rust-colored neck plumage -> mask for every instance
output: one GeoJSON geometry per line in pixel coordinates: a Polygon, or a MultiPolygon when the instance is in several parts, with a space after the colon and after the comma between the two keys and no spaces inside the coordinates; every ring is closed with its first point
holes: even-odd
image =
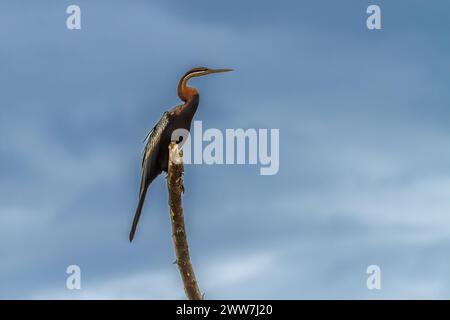
{"type": "Polygon", "coordinates": [[[178,86],[178,95],[181,100],[185,102],[191,101],[194,97],[198,96],[198,92],[195,88],[187,86],[187,81],[191,78],[193,73],[191,71],[187,73],[180,79],[178,86]]]}
{"type": "Polygon", "coordinates": [[[180,80],[178,87],[178,93],[179,97],[184,103],[179,110],[179,115],[189,120],[189,126],[192,119],[198,107],[199,101],[199,96],[198,92],[195,88],[187,86],[188,80],[195,75],[196,69],[193,69],[186,73],[180,80]]]}

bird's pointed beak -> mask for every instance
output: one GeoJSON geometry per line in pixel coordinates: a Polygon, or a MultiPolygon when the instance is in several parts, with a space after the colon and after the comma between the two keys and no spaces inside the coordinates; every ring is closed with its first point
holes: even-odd
{"type": "Polygon", "coordinates": [[[210,74],[215,73],[220,73],[234,71],[233,69],[210,69],[209,72],[210,74]]]}

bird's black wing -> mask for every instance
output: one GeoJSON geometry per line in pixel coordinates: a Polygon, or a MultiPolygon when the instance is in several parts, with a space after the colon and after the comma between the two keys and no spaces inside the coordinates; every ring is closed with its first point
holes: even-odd
{"type": "Polygon", "coordinates": [[[144,151],[142,163],[143,170],[147,162],[153,162],[150,160],[157,160],[153,158],[157,156],[159,146],[163,132],[167,127],[170,120],[170,113],[166,111],[164,113],[159,121],[148,134],[146,139],[147,141],[144,151]]]}
{"type": "Polygon", "coordinates": [[[162,136],[170,121],[170,112],[165,112],[159,121],[149,133],[146,138],[147,142],[144,151],[142,162],[142,172],[140,188],[139,200],[134,217],[129,237],[130,241],[133,239],[143,206],[148,186],[161,172],[157,165],[157,157],[162,136]]]}

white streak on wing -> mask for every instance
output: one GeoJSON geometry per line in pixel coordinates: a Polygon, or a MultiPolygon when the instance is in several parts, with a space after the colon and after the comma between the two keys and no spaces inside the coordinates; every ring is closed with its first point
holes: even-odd
{"type": "Polygon", "coordinates": [[[162,117],[159,121],[154,127],[148,136],[147,142],[146,146],[144,150],[144,155],[142,163],[142,167],[143,166],[145,161],[152,155],[155,150],[156,145],[157,146],[161,139],[163,132],[167,126],[169,122],[169,113],[165,112],[162,117]]]}

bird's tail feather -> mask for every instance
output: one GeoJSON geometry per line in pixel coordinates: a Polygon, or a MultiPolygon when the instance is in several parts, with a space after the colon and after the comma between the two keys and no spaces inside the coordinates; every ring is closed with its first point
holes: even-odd
{"type": "Polygon", "coordinates": [[[129,236],[130,243],[133,240],[139,220],[144,203],[147,191],[147,188],[144,188],[141,193],[139,199],[138,206],[137,206],[129,236]]]}

